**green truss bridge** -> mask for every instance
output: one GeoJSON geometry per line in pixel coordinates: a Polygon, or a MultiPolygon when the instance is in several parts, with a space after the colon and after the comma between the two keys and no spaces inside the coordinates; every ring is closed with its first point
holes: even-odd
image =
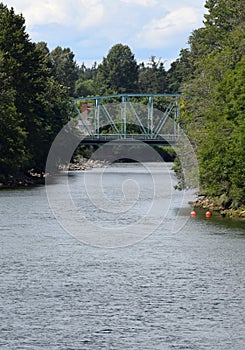
{"type": "Polygon", "coordinates": [[[182,96],[179,94],[121,94],[117,95],[99,96],[81,98],[77,98],[73,100],[76,112],[76,127],[83,136],[81,144],[102,144],[116,140],[120,140],[129,143],[140,140],[148,144],[155,145],[173,145],[177,143],[179,137],[180,127],[180,100],[182,96]]]}

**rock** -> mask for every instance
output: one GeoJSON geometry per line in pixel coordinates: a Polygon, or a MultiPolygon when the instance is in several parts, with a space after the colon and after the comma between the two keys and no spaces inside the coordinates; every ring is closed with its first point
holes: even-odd
{"type": "Polygon", "coordinates": [[[69,164],[69,170],[72,171],[83,171],[88,170],[94,168],[102,168],[107,166],[108,164],[108,162],[104,161],[94,160],[83,158],[77,158],[79,159],[75,159],[74,162],[69,164]]]}

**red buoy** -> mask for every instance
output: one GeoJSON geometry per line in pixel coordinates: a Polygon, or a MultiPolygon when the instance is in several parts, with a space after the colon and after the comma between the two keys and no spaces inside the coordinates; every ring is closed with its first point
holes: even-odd
{"type": "Polygon", "coordinates": [[[207,219],[208,218],[211,216],[211,212],[209,211],[207,211],[205,215],[206,215],[207,219]]]}
{"type": "Polygon", "coordinates": [[[193,211],[195,210],[191,211],[190,215],[193,217],[195,217],[197,215],[195,211],[193,211]]]}

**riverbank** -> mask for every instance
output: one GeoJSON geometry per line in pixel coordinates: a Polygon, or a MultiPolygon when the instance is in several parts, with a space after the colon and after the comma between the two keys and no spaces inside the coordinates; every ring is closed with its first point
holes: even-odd
{"type": "Polygon", "coordinates": [[[194,208],[199,208],[206,209],[210,211],[214,211],[221,215],[223,217],[225,217],[244,220],[245,222],[245,207],[243,207],[236,209],[228,208],[228,209],[223,207],[223,206],[216,203],[215,198],[207,197],[201,197],[196,200],[193,204],[194,208]]]}
{"type": "Polygon", "coordinates": [[[83,170],[81,171],[89,170],[95,168],[102,168],[106,167],[109,163],[107,161],[95,160],[84,158],[75,158],[72,163],[69,164],[69,170],[72,171],[83,170]]]}
{"type": "Polygon", "coordinates": [[[14,176],[10,176],[4,180],[0,181],[0,189],[16,188],[21,187],[30,187],[44,184],[45,182],[45,174],[43,173],[33,174],[30,172],[26,174],[25,173],[21,173],[14,176]]]}
{"type": "MultiPolygon", "coordinates": [[[[45,177],[50,175],[43,172],[41,173],[34,172],[33,168],[26,173],[20,173],[13,176],[12,175],[7,178],[0,181],[0,189],[18,188],[29,187],[40,185],[43,185],[45,182],[45,177]]],[[[84,171],[89,170],[95,168],[102,168],[107,166],[108,162],[104,161],[87,159],[85,158],[77,158],[71,163],[69,163],[68,167],[69,171],[84,171]]],[[[60,166],[58,170],[67,170],[67,166],[60,166]]]]}

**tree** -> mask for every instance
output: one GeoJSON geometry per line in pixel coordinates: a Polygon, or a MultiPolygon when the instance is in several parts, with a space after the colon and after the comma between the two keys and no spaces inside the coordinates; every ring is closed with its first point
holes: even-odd
{"type": "Polygon", "coordinates": [[[4,58],[4,53],[0,51],[0,102],[1,100],[0,109],[0,126],[1,124],[0,133],[0,180],[4,180],[9,175],[14,175],[21,170],[28,159],[28,154],[25,145],[26,134],[21,125],[21,120],[20,116],[17,112],[14,104],[15,92],[11,87],[11,81],[8,76],[4,72],[5,63],[4,58]]]}
{"type": "Polygon", "coordinates": [[[111,48],[107,56],[103,59],[102,63],[98,66],[98,70],[96,80],[97,87],[100,94],[121,93],[132,93],[137,92],[138,74],[138,66],[133,54],[130,49],[127,45],[117,44],[111,48]]]}
{"type": "Polygon", "coordinates": [[[80,80],[77,81],[75,87],[75,96],[82,97],[92,96],[96,94],[96,90],[94,80],[90,79],[84,81],[80,80]]]}
{"type": "Polygon", "coordinates": [[[245,193],[245,134],[244,113],[245,91],[245,58],[243,56],[234,69],[227,70],[220,84],[218,84],[216,92],[216,103],[214,106],[214,112],[216,116],[215,121],[207,120],[207,127],[208,133],[206,142],[203,142],[200,148],[202,170],[201,174],[205,179],[207,193],[211,195],[220,195],[227,202],[222,204],[238,207],[244,203],[245,193]],[[209,181],[206,180],[209,176],[209,181]]]}
{"type": "Polygon", "coordinates": [[[162,93],[166,92],[167,86],[167,75],[164,66],[163,62],[161,62],[160,58],[157,62],[155,56],[152,56],[148,65],[145,67],[144,63],[140,65],[139,74],[139,91],[142,93],[162,93]]]}
{"type": "Polygon", "coordinates": [[[206,5],[209,11],[205,16],[204,27],[194,31],[190,39],[190,55],[193,65],[193,72],[180,88],[192,97],[186,101],[182,116],[182,124],[196,148],[199,161],[202,190],[204,194],[218,198],[219,203],[226,207],[235,208],[244,204],[245,196],[244,190],[245,186],[244,175],[245,166],[244,155],[244,131],[245,73],[244,53],[245,49],[244,22],[244,12],[240,2],[236,2],[229,0],[207,0],[206,5]]]}
{"type": "Polygon", "coordinates": [[[94,95],[98,94],[97,93],[96,88],[95,79],[97,72],[97,64],[95,61],[91,68],[87,68],[84,63],[83,63],[79,69],[79,77],[75,84],[75,96],[79,97],[83,96],[84,97],[94,95]]]}
{"type": "Polygon", "coordinates": [[[193,64],[193,60],[190,53],[189,49],[181,49],[178,59],[171,63],[170,69],[167,72],[167,84],[168,92],[171,93],[179,93],[184,82],[185,82],[190,78],[192,74],[194,69],[193,64]]]}
{"type": "Polygon", "coordinates": [[[226,34],[233,31],[236,27],[244,28],[245,22],[244,3],[243,1],[225,0],[207,0],[205,6],[208,10],[208,13],[204,15],[205,20],[204,22],[206,29],[215,29],[215,31],[220,33],[220,35],[226,36],[226,34]]]}
{"type": "Polygon", "coordinates": [[[69,88],[69,95],[72,96],[74,95],[75,87],[75,83],[78,78],[79,68],[74,59],[74,53],[68,48],[63,49],[58,45],[50,54],[50,59],[52,66],[52,75],[56,78],[58,82],[64,86],[69,88]]]}
{"type": "MultiPolygon", "coordinates": [[[[4,64],[1,68],[2,76],[8,78],[8,85],[5,80],[6,91],[3,93],[10,98],[2,108],[2,114],[6,110],[9,114],[9,122],[8,129],[10,134],[11,126],[16,132],[18,138],[19,152],[15,147],[16,157],[19,153],[19,162],[22,162],[22,170],[26,170],[33,167],[40,171],[44,169],[48,150],[55,136],[64,123],[67,118],[68,99],[67,90],[63,87],[52,77],[50,69],[47,64],[47,53],[44,49],[44,45],[37,45],[31,42],[28,35],[25,30],[25,21],[22,15],[16,15],[13,9],[9,9],[1,3],[0,6],[0,50],[4,64]],[[23,162],[28,159],[28,163],[23,162]]],[[[7,133],[2,141],[2,147],[7,148],[7,143],[14,137],[7,133]]],[[[11,157],[12,148],[9,155],[11,157]]]]}

